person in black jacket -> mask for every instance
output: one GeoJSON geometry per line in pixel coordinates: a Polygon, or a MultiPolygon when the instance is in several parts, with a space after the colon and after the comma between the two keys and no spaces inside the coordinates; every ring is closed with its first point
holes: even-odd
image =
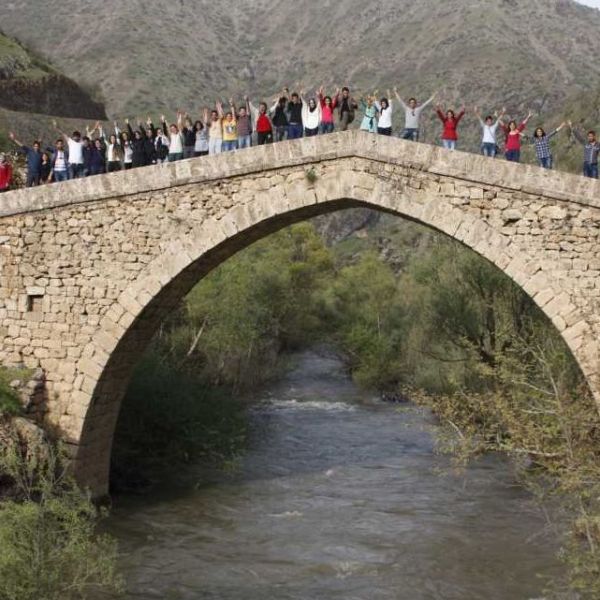
{"type": "Polygon", "coordinates": [[[183,128],[181,130],[183,137],[183,159],[193,158],[195,154],[196,132],[192,121],[188,114],[186,114],[183,128]]]}
{"type": "Polygon", "coordinates": [[[146,136],[140,124],[140,129],[133,130],[127,118],[125,122],[127,126],[133,152],[132,159],[132,167],[139,167],[146,166],[152,162],[148,162],[148,155],[146,147],[146,136]]]}
{"type": "Polygon", "coordinates": [[[285,139],[289,124],[286,110],[288,101],[288,97],[281,96],[271,110],[271,118],[275,131],[275,140],[279,142],[285,139]]]}

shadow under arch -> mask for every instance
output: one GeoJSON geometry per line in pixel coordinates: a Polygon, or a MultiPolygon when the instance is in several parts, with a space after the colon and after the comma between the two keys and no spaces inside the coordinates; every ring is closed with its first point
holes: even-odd
{"type": "Polygon", "coordinates": [[[302,177],[292,186],[281,184],[266,192],[257,191],[252,201],[229,209],[222,217],[207,219],[183,239],[173,240],[162,254],[149,264],[138,279],[123,291],[114,310],[106,314],[79,367],[87,382],[89,401],[85,408],[79,440],[73,440],[75,447],[74,470],[80,483],[89,488],[94,496],[101,497],[108,492],[110,458],[113,438],[121,402],[136,364],[160,324],[197,282],[235,253],[256,241],[287,226],[317,216],[343,209],[361,207],[378,210],[419,223],[457,240],[495,265],[527,293],[559,330],[589,382],[595,375],[585,356],[580,353],[581,335],[589,326],[567,293],[540,268],[539,259],[526,253],[507,236],[500,233],[478,215],[466,211],[433,193],[425,193],[383,178],[379,174],[356,170],[348,166],[331,176],[321,177],[317,171],[314,182],[302,177]],[[570,327],[560,315],[570,314],[570,327]],[[94,358],[94,368],[88,368],[89,356],[94,358]]]}

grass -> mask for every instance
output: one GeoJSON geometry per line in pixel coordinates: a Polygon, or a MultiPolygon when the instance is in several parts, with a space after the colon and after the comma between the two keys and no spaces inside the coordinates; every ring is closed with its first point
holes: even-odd
{"type": "Polygon", "coordinates": [[[32,374],[31,370],[25,369],[11,369],[0,366],[0,416],[13,416],[22,413],[22,407],[19,395],[15,389],[10,385],[14,380],[26,381],[32,374]]]}

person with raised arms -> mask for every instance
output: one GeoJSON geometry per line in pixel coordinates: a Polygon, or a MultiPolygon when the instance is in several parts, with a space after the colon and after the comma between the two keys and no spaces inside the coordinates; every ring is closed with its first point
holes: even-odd
{"type": "Polygon", "coordinates": [[[84,145],[81,134],[78,130],[73,132],[72,136],[69,136],[59,128],[56,121],[53,121],[54,128],[61,134],[67,143],[69,162],[69,178],[72,179],[80,178],[85,176],[84,169],[84,145]]]}
{"type": "Polygon", "coordinates": [[[540,166],[545,169],[552,169],[553,165],[553,158],[550,145],[552,138],[557,135],[566,123],[564,122],[551,132],[547,134],[542,127],[537,127],[534,133],[534,136],[532,141],[535,147],[536,155],[540,166]]]}
{"type": "Polygon", "coordinates": [[[387,91],[387,96],[382,98],[379,102],[375,101],[375,106],[379,114],[379,118],[377,132],[381,135],[391,136],[392,134],[393,101],[391,99],[390,90],[387,91]]]}
{"type": "Polygon", "coordinates": [[[416,98],[412,97],[406,102],[401,98],[396,87],[394,87],[394,92],[405,113],[405,126],[400,137],[406,140],[419,141],[420,129],[420,118],[424,109],[435,99],[437,93],[435,93],[427,100],[423,104],[419,105],[416,98]]]}
{"type": "Polygon", "coordinates": [[[37,140],[34,141],[31,146],[27,146],[18,140],[13,132],[9,132],[9,139],[18,147],[18,151],[26,156],[27,164],[27,176],[26,183],[27,187],[40,186],[42,173],[42,159],[41,142],[37,140]]]}
{"type": "Polygon", "coordinates": [[[494,113],[494,116],[490,115],[487,115],[484,121],[478,108],[474,106],[474,113],[477,117],[482,128],[482,132],[481,153],[485,156],[493,158],[496,156],[498,150],[497,139],[497,130],[501,123],[502,116],[506,113],[504,107],[500,113],[494,113]]]}
{"type": "Polygon", "coordinates": [[[571,132],[575,139],[584,146],[584,150],[583,173],[584,177],[598,179],[599,175],[598,160],[600,153],[600,143],[594,130],[589,130],[586,136],[578,129],[574,127],[571,121],[568,122],[571,132]]]}
{"type": "Polygon", "coordinates": [[[530,110],[527,116],[519,125],[516,120],[511,120],[506,126],[501,119],[500,126],[504,132],[505,136],[505,159],[511,162],[520,162],[521,146],[521,141],[524,136],[523,132],[527,125],[527,124],[533,115],[530,110]]]}
{"type": "Polygon", "coordinates": [[[443,147],[448,150],[452,151],[456,150],[458,139],[458,126],[465,113],[465,107],[463,105],[457,116],[453,109],[449,109],[444,112],[441,104],[436,105],[436,112],[443,125],[443,130],[441,138],[443,147]]]}

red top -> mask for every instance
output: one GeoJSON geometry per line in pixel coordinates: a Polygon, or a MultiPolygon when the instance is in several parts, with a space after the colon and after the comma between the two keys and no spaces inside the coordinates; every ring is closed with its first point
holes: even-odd
{"type": "Polygon", "coordinates": [[[527,122],[523,121],[517,128],[514,133],[510,133],[509,126],[501,122],[501,127],[504,132],[506,136],[505,149],[507,151],[513,151],[521,149],[521,137],[520,133],[526,128],[527,122]]]}
{"type": "Polygon", "coordinates": [[[7,190],[11,182],[12,176],[12,165],[7,163],[0,166],[0,190],[7,190]]]}
{"type": "Polygon", "coordinates": [[[259,115],[257,120],[256,131],[259,133],[268,133],[272,131],[271,121],[267,115],[263,113],[259,115]]]}
{"type": "Polygon", "coordinates": [[[443,129],[442,139],[447,140],[452,140],[456,141],[458,139],[457,132],[457,128],[460,121],[466,112],[463,110],[454,118],[447,118],[445,114],[438,108],[437,114],[440,119],[444,125],[444,131],[443,129]]]}
{"type": "Polygon", "coordinates": [[[333,113],[335,106],[335,100],[332,99],[332,104],[328,107],[325,101],[325,97],[321,94],[319,94],[319,98],[322,111],[322,115],[321,120],[322,123],[333,123],[334,119],[334,115],[333,113]]]}

